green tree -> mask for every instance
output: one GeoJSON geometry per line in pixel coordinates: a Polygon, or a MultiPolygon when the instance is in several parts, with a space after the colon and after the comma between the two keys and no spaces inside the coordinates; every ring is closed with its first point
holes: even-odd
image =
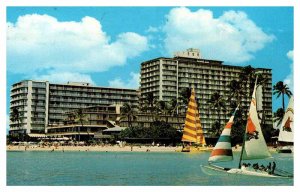
{"type": "Polygon", "coordinates": [[[157,118],[156,114],[157,110],[156,105],[156,100],[153,93],[151,92],[146,94],[145,93],[145,98],[143,100],[143,111],[146,111],[151,114],[152,120],[153,121],[157,118]]]}
{"type": "Polygon", "coordinates": [[[13,108],[12,112],[10,116],[10,120],[13,122],[17,122],[17,127],[20,128],[20,120],[21,122],[20,114],[19,110],[17,108],[13,108]]]}
{"type": "Polygon", "coordinates": [[[242,84],[238,81],[236,80],[232,80],[228,85],[227,87],[230,89],[226,92],[228,95],[229,101],[232,101],[234,99],[236,102],[235,106],[232,107],[235,108],[239,103],[240,105],[243,96],[245,95],[244,90],[242,84]]]}
{"type": "Polygon", "coordinates": [[[184,88],[180,91],[179,98],[179,99],[184,106],[187,106],[189,101],[189,97],[190,99],[192,89],[190,88],[184,88]]]}
{"type": "Polygon", "coordinates": [[[159,115],[162,114],[165,118],[166,123],[168,123],[168,116],[172,114],[172,112],[174,109],[172,105],[171,105],[172,103],[160,100],[160,101],[157,102],[157,109],[159,113],[159,115]]]}
{"type": "Polygon", "coordinates": [[[215,124],[215,126],[219,126],[216,131],[217,135],[220,131],[221,127],[222,122],[221,124],[220,113],[221,111],[226,109],[225,105],[225,101],[223,97],[223,96],[220,95],[219,92],[215,92],[210,96],[212,97],[208,100],[209,106],[209,107],[216,110],[217,111],[218,119],[218,124],[215,124]]]}
{"type": "Polygon", "coordinates": [[[286,95],[290,98],[292,95],[292,93],[289,88],[287,84],[285,84],[281,81],[277,82],[273,87],[273,95],[277,95],[277,97],[278,99],[281,95],[282,97],[282,107],[285,112],[285,106],[284,95],[286,95]]]}
{"type": "Polygon", "coordinates": [[[176,117],[177,121],[178,125],[179,123],[178,127],[180,130],[181,126],[181,123],[179,121],[179,113],[184,106],[183,105],[175,96],[174,98],[173,98],[168,102],[170,107],[170,113],[172,117],[176,117]]]}
{"type": "MultiPolygon", "coordinates": [[[[86,117],[86,113],[85,115],[82,108],[81,108],[77,109],[77,110],[75,114],[75,122],[80,122],[81,126],[81,129],[83,129],[83,123],[87,121],[86,117]]],[[[78,130],[78,139],[80,142],[80,127],[78,130]]],[[[87,128],[87,133],[89,138],[89,133],[87,128]]]]}
{"type": "Polygon", "coordinates": [[[243,137],[245,133],[246,124],[246,120],[244,119],[243,118],[243,112],[241,110],[237,110],[235,115],[234,122],[232,126],[231,132],[232,140],[232,144],[235,145],[238,143],[242,143],[243,141],[243,137]]]}
{"type": "MultiPolygon", "coordinates": [[[[12,113],[10,115],[10,120],[13,122],[17,122],[17,128],[20,129],[21,116],[19,110],[17,108],[13,108],[12,113]]],[[[19,133],[17,136],[19,141],[20,138],[18,137],[20,136],[19,133]]],[[[22,137],[23,139],[23,136],[22,137]]]]}
{"type": "Polygon", "coordinates": [[[256,69],[254,68],[250,65],[247,66],[242,68],[241,72],[239,76],[239,81],[241,84],[243,88],[246,92],[248,94],[246,94],[250,99],[252,96],[252,91],[254,87],[256,76],[256,69]]]}
{"type": "Polygon", "coordinates": [[[177,131],[176,129],[169,124],[165,122],[161,121],[154,121],[150,126],[151,131],[152,129],[152,135],[151,135],[154,140],[160,138],[169,138],[173,140],[175,138],[177,131]]]}
{"type": "Polygon", "coordinates": [[[150,127],[145,127],[137,126],[129,127],[121,131],[120,136],[120,138],[124,139],[129,138],[142,138],[140,139],[147,138],[152,138],[153,141],[156,141],[160,139],[161,138],[168,138],[173,141],[174,141],[178,134],[177,130],[169,124],[163,121],[155,121],[151,123],[150,127]]]}
{"type": "Polygon", "coordinates": [[[209,130],[208,132],[211,133],[209,134],[215,137],[216,137],[220,136],[221,132],[222,129],[220,128],[221,126],[219,122],[217,121],[215,121],[212,126],[209,130]]]}
{"type": "Polygon", "coordinates": [[[68,114],[67,112],[66,118],[64,120],[64,124],[66,125],[70,124],[74,124],[75,122],[76,114],[73,113],[75,112],[69,112],[68,114]]]}
{"type": "Polygon", "coordinates": [[[127,118],[129,128],[130,127],[132,127],[132,122],[137,119],[137,115],[136,117],[137,112],[135,108],[131,104],[127,103],[125,103],[121,108],[121,119],[127,118]]]}
{"type": "Polygon", "coordinates": [[[284,108],[281,108],[277,109],[277,110],[273,115],[274,118],[274,122],[278,123],[275,125],[279,126],[282,122],[285,112],[283,109],[284,108]]]}

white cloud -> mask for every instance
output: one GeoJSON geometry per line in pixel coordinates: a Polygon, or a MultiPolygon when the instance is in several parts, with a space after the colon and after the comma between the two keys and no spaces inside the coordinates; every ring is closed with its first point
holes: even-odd
{"type": "Polygon", "coordinates": [[[159,31],[159,28],[151,26],[149,26],[149,27],[146,31],[146,32],[151,33],[155,33],[159,31]]]}
{"type": "Polygon", "coordinates": [[[287,54],[287,56],[292,62],[290,66],[290,70],[291,70],[290,74],[284,79],[284,83],[287,84],[291,91],[293,92],[294,88],[294,84],[293,77],[294,67],[293,50],[290,50],[287,54]]]}
{"type": "Polygon", "coordinates": [[[163,28],[166,36],[164,42],[165,49],[169,54],[189,48],[199,48],[202,54],[205,58],[214,59],[218,58],[218,59],[233,63],[239,63],[248,61],[252,59],[255,52],[263,49],[266,44],[273,41],[274,37],[273,35],[269,35],[263,32],[261,28],[256,25],[252,20],[248,18],[247,14],[243,12],[231,11],[226,11],[219,18],[214,17],[213,12],[209,10],[200,9],[194,12],[193,12],[187,8],[182,7],[172,9],[166,17],[167,20],[163,28]]]}
{"type": "Polygon", "coordinates": [[[136,57],[148,49],[148,41],[146,37],[132,32],[128,32],[119,34],[114,42],[111,42],[110,38],[102,28],[101,23],[94,18],[86,16],[78,22],[72,21],[68,21],[62,22],[51,16],[45,15],[32,14],[19,17],[16,23],[7,23],[7,45],[8,71],[15,73],[32,74],[41,73],[49,70],[53,70],[63,72],[77,73],[100,72],[105,71],[112,67],[125,65],[128,58],[136,57]]]}
{"type": "Polygon", "coordinates": [[[130,74],[130,78],[131,79],[123,80],[120,78],[116,78],[110,81],[109,80],[109,85],[110,87],[125,88],[130,88],[137,89],[139,87],[140,75],[139,73],[135,73],[131,72],[130,74]]]}
{"type": "Polygon", "coordinates": [[[46,80],[52,83],[65,83],[69,81],[72,82],[84,82],[89,83],[93,85],[97,85],[95,83],[90,76],[90,75],[73,72],[50,72],[49,74],[43,75],[35,75],[34,74],[33,79],[40,80],[46,80]]]}

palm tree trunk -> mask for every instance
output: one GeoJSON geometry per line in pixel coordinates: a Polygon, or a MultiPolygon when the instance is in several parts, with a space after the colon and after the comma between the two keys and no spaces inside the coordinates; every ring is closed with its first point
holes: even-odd
{"type": "Polygon", "coordinates": [[[284,98],[284,93],[282,93],[282,101],[283,111],[285,111],[285,107],[284,98]]]}
{"type": "Polygon", "coordinates": [[[169,114],[165,113],[166,123],[168,123],[168,115],[169,114]]]}
{"type": "Polygon", "coordinates": [[[131,118],[129,114],[127,118],[128,118],[128,126],[131,127],[132,127],[131,120],[131,118]]]}
{"type": "Polygon", "coordinates": [[[222,109],[218,110],[218,117],[219,125],[217,133],[219,136],[219,132],[220,130],[221,124],[220,111],[222,109]]]}

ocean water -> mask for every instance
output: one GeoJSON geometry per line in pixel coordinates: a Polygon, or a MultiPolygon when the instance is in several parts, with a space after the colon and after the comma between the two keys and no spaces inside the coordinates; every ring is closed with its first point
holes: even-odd
{"type": "MultiPolygon", "coordinates": [[[[208,175],[202,172],[200,165],[206,165],[209,154],[208,152],[191,154],[185,153],[132,152],[35,152],[25,151],[23,152],[7,152],[7,185],[10,186],[104,186],[246,186],[276,186],[278,185],[289,186],[293,185],[293,179],[266,178],[246,176],[237,176],[224,174],[208,175]]],[[[293,173],[293,154],[280,154],[274,153],[273,156],[276,159],[277,167],[293,173]]],[[[239,153],[234,153],[236,161],[226,164],[237,167],[237,161],[239,153]]],[[[269,161],[262,160],[259,162],[267,165],[269,161]]]]}

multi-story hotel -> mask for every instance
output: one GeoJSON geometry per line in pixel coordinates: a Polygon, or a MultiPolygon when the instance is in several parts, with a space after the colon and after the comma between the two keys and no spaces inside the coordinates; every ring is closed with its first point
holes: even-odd
{"type": "MultiPolygon", "coordinates": [[[[99,130],[105,127],[110,127],[104,122],[111,121],[119,122],[120,114],[119,106],[125,103],[130,103],[137,106],[139,97],[143,99],[147,93],[153,93],[155,99],[167,101],[173,98],[178,98],[181,91],[185,88],[194,88],[199,102],[199,108],[201,123],[205,133],[212,127],[213,123],[219,119],[219,116],[217,111],[209,107],[208,101],[214,92],[218,92],[224,96],[229,89],[228,84],[233,80],[238,80],[242,67],[228,65],[224,65],[222,61],[202,59],[199,50],[195,49],[189,49],[186,51],[176,53],[173,58],[168,58],[162,57],[143,62],[141,65],[141,80],[140,91],[134,89],[114,88],[97,87],[84,83],[52,84],[47,81],[36,81],[28,80],[22,81],[13,85],[11,90],[10,113],[13,114],[14,109],[17,109],[19,113],[19,121],[10,121],[10,133],[43,133],[48,132],[53,135],[60,134],[64,136],[68,135],[73,138],[78,134],[88,134],[99,130]],[[76,126],[67,123],[68,115],[70,111],[86,108],[85,113],[90,116],[89,122],[85,123],[85,129],[77,122],[76,126]],[[95,112],[91,109],[96,109],[99,111],[95,112]],[[83,132],[79,133],[80,127],[83,132]]],[[[265,118],[264,119],[265,123],[272,126],[272,76],[271,69],[258,68],[257,70],[261,72],[267,80],[263,87],[261,87],[262,98],[257,102],[264,111],[265,118]]],[[[145,127],[149,127],[152,120],[151,115],[139,113],[135,125],[140,125],[145,127]]],[[[174,117],[168,116],[170,122],[175,128],[180,128],[184,122],[184,115],[174,117]]],[[[228,111],[220,111],[220,117],[223,124],[228,120],[228,111]]],[[[242,99],[242,106],[248,106],[250,102],[246,97],[242,99]]],[[[119,126],[128,126],[127,121],[122,121],[119,126]]],[[[229,103],[227,103],[227,109],[229,109],[229,103]]]]}
{"type": "MultiPolygon", "coordinates": [[[[102,132],[103,130],[110,131],[109,127],[119,131],[129,126],[128,121],[126,114],[121,114],[121,105],[110,105],[108,106],[99,106],[89,107],[82,109],[82,122],[75,120],[76,116],[77,110],[70,111],[66,113],[66,118],[64,121],[64,125],[48,126],[46,129],[47,136],[54,137],[66,137],[78,140],[80,134],[80,140],[87,140],[91,138],[107,139],[107,135],[103,135],[102,132]]],[[[136,113],[136,120],[132,124],[133,126],[150,127],[150,123],[154,121],[152,117],[147,113],[136,113]]],[[[170,115],[162,115],[156,120],[162,120],[167,121],[174,127],[179,128],[186,117],[182,116],[178,116],[174,117],[170,115]]]]}
{"type": "MultiPolygon", "coordinates": [[[[168,58],[162,57],[143,62],[141,65],[141,98],[144,98],[147,93],[153,93],[155,99],[167,101],[173,98],[178,98],[181,91],[185,88],[194,88],[196,92],[196,96],[200,103],[199,109],[201,122],[205,132],[212,127],[212,124],[219,118],[216,110],[210,109],[208,101],[214,92],[218,92],[222,95],[226,95],[225,92],[229,90],[228,85],[232,80],[237,80],[243,67],[228,65],[224,65],[222,61],[213,60],[209,60],[201,58],[200,53],[198,49],[188,49],[187,51],[177,52],[173,58],[168,58]]],[[[264,110],[266,124],[272,125],[272,76],[271,69],[266,69],[260,68],[255,70],[257,70],[261,72],[267,80],[267,81],[262,88],[262,107],[264,110]]],[[[223,124],[228,120],[228,112],[221,111],[220,116],[223,124]]],[[[249,99],[243,98],[242,101],[242,106],[248,106],[250,101],[249,99]]],[[[227,103],[228,109],[229,107],[229,103],[227,103]]]]}
{"type": "Polygon", "coordinates": [[[51,84],[47,81],[42,81],[24,80],[13,85],[11,89],[10,112],[12,116],[14,108],[18,110],[19,121],[10,121],[10,133],[44,133],[47,126],[54,126],[63,125],[66,118],[67,112],[72,110],[94,106],[101,105],[105,105],[129,103],[137,106],[138,98],[138,94],[137,90],[133,89],[118,88],[96,87],[86,83],[51,84]]]}

